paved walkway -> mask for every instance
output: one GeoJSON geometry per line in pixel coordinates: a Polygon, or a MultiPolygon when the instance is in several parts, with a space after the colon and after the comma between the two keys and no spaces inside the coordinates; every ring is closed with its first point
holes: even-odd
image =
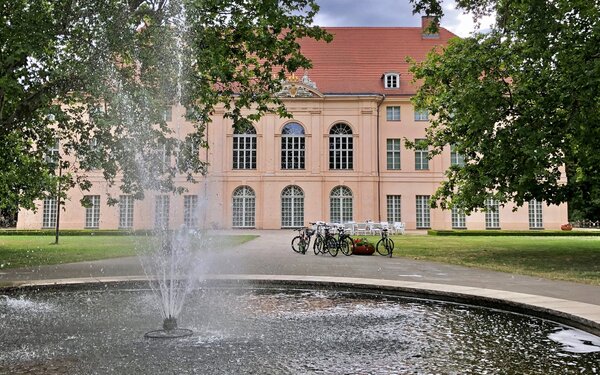
{"type": "MultiPolygon", "coordinates": [[[[399,288],[428,290],[441,293],[450,293],[500,299],[534,306],[580,317],[591,325],[592,329],[600,333],[600,287],[482,270],[431,262],[412,260],[399,257],[363,256],[316,256],[310,252],[305,255],[294,253],[289,244],[295,232],[288,230],[261,230],[243,231],[225,231],[235,234],[256,234],[261,237],[236,247],[207,253],[206,261],[198,272],[208,275],[234,275],[240,278],[336,281],[369,285],[386,285],[399,288]]],[[[132,257],[25,269],[3,270],[0,274],[0,284],[11,285],[62,282],[69,280],[84,281],[119,279],[137,279],[146,277],[137,258],[132,257]]]]}

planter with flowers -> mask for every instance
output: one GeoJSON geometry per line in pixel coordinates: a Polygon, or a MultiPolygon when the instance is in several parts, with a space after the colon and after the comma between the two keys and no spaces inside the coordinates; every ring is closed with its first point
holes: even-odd
{"type": "Polygon", "coordinates": [[[561,230],[566,231],[570,231],[574,228],[573,227],[570,223],[566,223],[568,224],[564,224],[560,226],[561,230]]]}
{"type": "Polygon", "coordinates": [[[353,255],[371,255],[375,252],[375,248],[373,244],[363,237],[364,238],[360,238],[354,239],[354,244],[353,255]]]}

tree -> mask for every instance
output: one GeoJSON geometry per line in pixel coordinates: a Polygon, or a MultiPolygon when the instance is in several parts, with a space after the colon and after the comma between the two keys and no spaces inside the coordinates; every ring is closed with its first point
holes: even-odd
{"type": "MultiPolygon", "coordinates": [[[[433,118],[427,132],[427,142],[435,154],[452,144],[465,158],[465,167],[452,167],[447,173],[447,179],[435,193],[434,200],[443,207],[454,205],[470,211],[484,206],[484,202],[491,194],[502,202],[513,201],[519,206],[533,198],[555,204],[567,202],[585,204],[600,201],[600,119],[600,6],[598,2],[574,0],[539,1],[483,0],[458,0],[458,6],[478,16],[496,11],[496,23],[488,33],[452,40],[446,48],[433,51],[425,61],[413,65],[414,78],[423,83],[414,99],[415,106],[428,109],[433,118]]],[[[412,0],[417,11],[428,11],[439,19],[442,9],[438,0],[412,0]]]]}
{"type": "Polygon", "coordinates": [[[271,112],[287,115],[282,104],[273,94],[279,90],[281,81],[289,72],[310,67],[310,62],[300,54],[297,39],[305,37],[330,40],[330,36],[318,27],[310,26],[318,8],[312,0],[40,0],[13,0],[0,2],[0,145],[4,151],[0,156],[0,208],[20,207],[34,210],[36,199],[58,194],[56,186],[71,187],[77,185],[85,191],[91,187],[87,171],[101,168],[107,181],[119,184],[123,192],[142,198],[144,189],[163,191],[182,191],[174,179],[176,174],[186,175],[191,182],[206,166],[198,157],[198,147],[205,146],[202,133],[217,105],[224,105],[228,116],[240,127],[271,112]],[[196,131],[183,138],[168,127],[164,117],[165,108],[177,103],[184,104],[196,131]],[[57,164],[48,162],[49,151],[59,142],[62,176],[58,176],[57,164]],[[161,162],[167,156],[174,156],[178,162],[171,165],[161,162]],[[246,109],[252,109],[251,115],[244,115],[246,109]]]}

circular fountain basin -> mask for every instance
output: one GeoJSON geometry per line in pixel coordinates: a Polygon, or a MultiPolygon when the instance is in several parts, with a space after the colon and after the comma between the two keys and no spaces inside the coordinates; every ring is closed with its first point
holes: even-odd
{"type": "Polygon", "coordinates": [[[600,338],[555,322],[525,315],[469,305],[404,297],[385,291],[315,288],[305,289],[300,286],[244,284],[236,288],[213,285],[195,290],[188,297],[177,325],[193,331],[192,335],[174,340],[154,340],[145,338],[144,333],[161,326],[162,320],[154,294],[140,285],[127,284],[116,287],[47,288],[5,291],[0,300],[0,373],[21,374],[39,373],[52,374],[305,374],[411,374],[432,373],[455,374],[553,374],[600,373],[600,338]]]}

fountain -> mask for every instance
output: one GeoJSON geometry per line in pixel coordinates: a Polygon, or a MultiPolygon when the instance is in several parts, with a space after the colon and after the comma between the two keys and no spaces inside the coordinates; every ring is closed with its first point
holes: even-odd
{"type": "Polygon", "coordinates": [[[3,291],[4,297],[0,297],[0,373],[23,374],[28,373],[83,374],[134,373],[154,374],[173,373],[239,374],[250,373],[286,374],[318,373],[375,374],[402,373],[454,373],[469,374],[492,373],[543,374],[597,373],[600,369],[600,338],[544,319],[492,309],[448,302],[410,298],[387,291],[373,291],[337,286],[247,282],[217,280],[204,282],[190,292],[180,316],[194,333],[176,340],[147,340],[140,335],[155,318],[159,308],[152,303],[155,298],[145,283],[103,284],[3,291]]]}

